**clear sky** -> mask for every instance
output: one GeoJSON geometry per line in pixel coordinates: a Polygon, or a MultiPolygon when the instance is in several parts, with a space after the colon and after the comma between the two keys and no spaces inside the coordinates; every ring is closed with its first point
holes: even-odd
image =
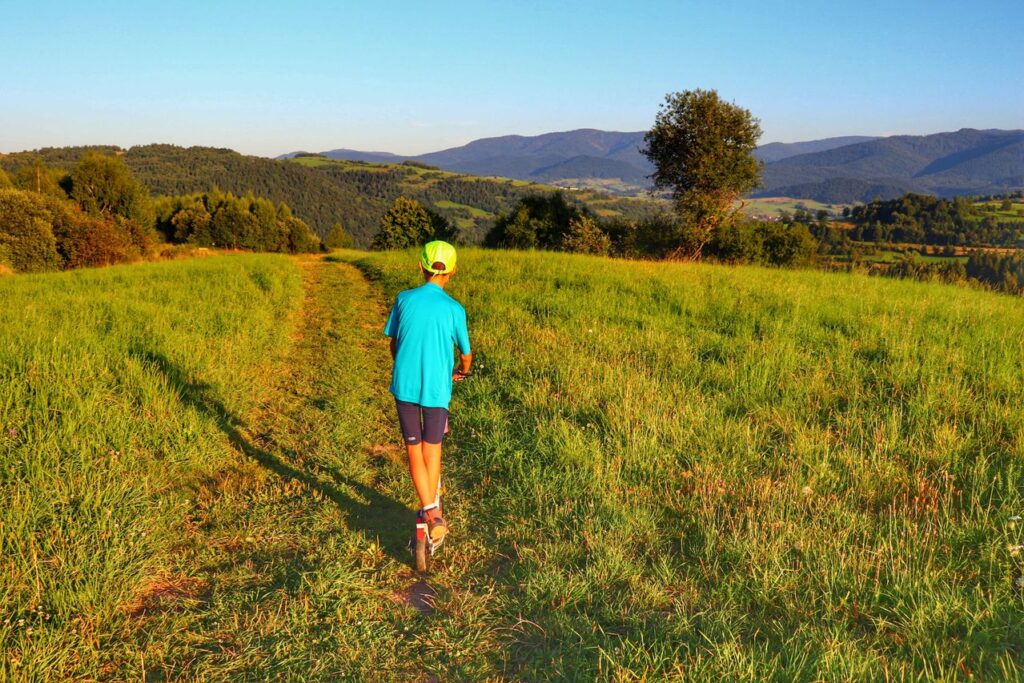
{"type": "Polygon", "coordinates": [[[588,127],[612,130],[648,129],[666,92],[711,87],[761,118],[765,142],[805,140],[845,134],[922,134],[963,128],[1024,128],[1024,46],[1021,1],[874,0],[805,2],[765,0],[473,2],[428,1],[236,2],[65,2],[0,0],[0,152],[75,144],[135,145],[153,142],[228,147],[250,154],[271,155],[300,149],[318,151],[340,147],[411,154],[437,150],[491,135],[531,134],[588,127]]]}

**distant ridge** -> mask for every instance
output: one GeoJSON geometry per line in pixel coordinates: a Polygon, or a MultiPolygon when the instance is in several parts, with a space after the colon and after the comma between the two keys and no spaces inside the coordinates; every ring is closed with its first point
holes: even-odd
{"type": "MultiPolygon", "coordinates": [[[[959,131],[920,136],[846,136],[791,143],[768,143],[758,148],[755,154],[765,162],[763,185],[756,196],[791,196],[833,203],[868,201],[875,197],[890,198],[909,191],[948,196],[959,194],[993,194],[1024,188],[1024,131],[964,129],[959,131]]],[[[497,176],[560,185],[592,187],[633,195],[649,189],[653,167],[641,152],[644,133],[580,129],[533,136],[512,135],[479,139],[461,146],[415,156],[344,149],[330,150],[320,153],[328,158],[391,163],[412,159],[448,170],[482,176],[497,176]]]]}
{"type": "Polygon", "coordinates": [[[824,151],[848,145],[879,139],[873,136],[842,136],[810,141],[789,143],[773,142],[759,146],[755,152],[756,156],[767,163],[798,155],[824,151]]]}
{"type": "Polygon", "coordinates": [[[962,130],[923,136],[893,136],[790,157],[766,164],[759,196],[795,196],[829,202],[870,201],[873,197],[892,198],[909,191],[943,196],[1002,193],[1024,188],[1024,130],[962,130]]]}

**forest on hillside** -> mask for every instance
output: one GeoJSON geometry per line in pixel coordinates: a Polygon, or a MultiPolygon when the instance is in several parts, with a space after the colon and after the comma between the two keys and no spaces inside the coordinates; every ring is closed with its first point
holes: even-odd
{"type": "MultiPolygon", "coordinates": [[[[463,243],[480,244],[500,213],[507,212],[522,198],[545,188],[520,182],[458,175],[414,164],[388,165],[348,162],[300,163],[307,160],[277,160],[243,155],[228,149],[151,144],[123,150],[112,146],[46,148],[32,152],[9,154],[0,159],[0,167],[13,174],[38,162],[67,173],[82,156],[91,152],[120,157],[134,176],[155,195],[178,196],[217,190],[243,196],[250,193],[277,203],[284,203],[323,240],[339,222],[359,247],[370,247],[382,216],[399,196],[414,198],[459,226],[463,243]]],[[[605,213],[636,218],[645,212],[645,203],[611,197],[591,190],[573,201],[600,206],[605,213]]]]}

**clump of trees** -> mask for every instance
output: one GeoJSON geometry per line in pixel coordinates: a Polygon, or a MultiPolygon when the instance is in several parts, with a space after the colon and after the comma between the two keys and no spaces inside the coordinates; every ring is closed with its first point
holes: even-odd
{"type": "Polygon", "coordinates": [[[777,222],[742,220],[719,223],[708,236],[704,234],[705,228],[693,225],[677,214],[654,212],[638,220],[622,218],[600,220],[584,207],[569,203],[560,191],[550,194],[524,197],[508,215],[501,215],[488,235],[485,244],[492,247],[522,249],[536,248],[633,258],[663,258],[677,256],[682,245],[692,253],[699,253],[705,258],[726,262],[790,266],[807,265],[815,260],[820,244],[806,224],[792,220],[777,222]]]}
{"type": "Polygon", "coordinates": [[[8,189],[0,191],[0,262],[16,271],[25,272],[107,265],[141,259],[152,253],[157,241],[152,225],[153,213],[148,191],[134,179],[119,158],[86,153],[69,174],[48,168],[37,159],[17,169],[8,189]]]}
{"type": "Polygon", "coordinates": [[[282,203],[276,205],[268,199],[257,197],[250,193],[240,197],[214,189],[210,192],[163,199],[159,202],[157,226],[169,242],[194,244],[199,246],[283,253],[313,252],[320,250],[320,241],[305,222],[293,216],[288,206],[282,203]]]}
{"type": "Polygon", "coordinates": [[[727,226],[721,225],[714,230],[705,250],[706,255],[725,262],[769,265],[800,266],[811,264],[817,256],[819,245],[807,225],[797,222],[767,221],[751,221],[747,220],[727,226]]]}
{"type": "Polygon", "coordinates": [[[569,203],[560,190],[550,194],[529,195],[521,198],[509,214],[500,214],[485,238],[485,245],[490,247],[516,249],[559,249],[564,248],[567,235],[571,233],[573,222],[577,223],[582,219],[591,217],[585,208],[569,203]]]}
{"type": "Polygon", "coordinates": [[[969,255],[965,268],[966,276],[987,284],[1000,291],[1018,294],[1024,293],[1024,254],[1018,253],[1003,253],[983,251],[976,251],[969,255]]]}
{"type": "Polygon", "coordinates": [[[138,260],[151,254],[157,242],[151,228],[147,228],[133,220],[117,214],[84,211],[76,204],[38,193],[15,189],[0,190],[0,262],[18,272],[32,272],[108,265],[138,260]]]}
{"type": "Polygon", "coordinates": [[[891,200],[879,200],[844,210],[844,216],[855,224],[849,235],[852,240],[868,242],[897,242],[936,245],[1011,247],[1024,246],[1024,225],[1021,221],[1001,220],[995,214],[981,212],[969,197],[946,199],[911,193],[891,200]]]}
{"type": "Polygon", "coordinates": [[[400,196],[381,218],[372,246],[377,250],[400,249],[421,245],[432,240],[442,240],[450,242],[458,242],[458,230],[445,218],[414,199],[400,196]]]}
{"type": "Polygon", "coordinates": [[[319,249],[319,240],[304,223],[293,216],[287,206],[249,195],[239,198],[219,192],[153,201],[146,186],[136,180],[119,157],[87,151],[68,171],[48,167],[38,158],[28,158],[10,173],[0,172],[0,266],[20,272],[28,272],[96,266],[134,261],[154,256],[158,252],[161,234],[166,241],[273,251],[313,251],[319,249]]]}

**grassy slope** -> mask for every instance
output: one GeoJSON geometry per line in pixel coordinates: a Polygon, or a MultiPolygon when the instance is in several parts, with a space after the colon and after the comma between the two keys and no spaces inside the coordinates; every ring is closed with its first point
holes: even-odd
{"type": "Polygon", "coordinates": [[[413,577],[405,544],[412,529],[411,491],[399,449],[386,383],[390,365],[381,332],[385,311],[375,292],[353,266],[311,258],[237,256],[5,280],[0,293],[12,315],[0,339],[12,370],[2,378],[3,422],[16,430],[2,442],[3,494],[12,504],[0,511],[4,546],[0,569],[0,679],[207,680],[235,679],[340,680],[417,680],[426,665],[447,677],[476,678],[488,665],[472,644],[488,632],[481,603],[440,576],[430,588],[413,577]],[[424,599],[436,596],[436,613],[425,616],[424,599]]]}
{"type": "MultiPolygon", "coordinates": [[[[701,679],[824,678],[957,678],[970,671],[988,678],[1017,678],[1023,637],[1020,594],[1012,587],[1022,568],[1006,547],[1021,540],[1007,518],[1021,513],[1024,377],[1023,312],[1017,299],[948,287],[823,273],[616,262],[550,254],[504,254],[464,251],[453,294],[466,303],[480,368],[453,403],[453,472],[463,492],[454,549],[466,532],[495,554],[461,579],[489,597],[492,619],[518,626],[494,641],[486,655],[491,666],[513,678],[620,678],[686,675],[701,679]]],[[[406,254],[370,255],[360,262],[391,293],[413,282],[406,254]]]]}
{"type": "Polygon", "coordinates": [[[0,283],[7,316],[2,332],[3,386],[2,495],[13,504],[0,511],[0,606],[11,619],[0,623],[0,676],[176,680],[247,678],[414,680],[423,671],[445,680],[647,679],[874,678],[1016,678],[1022,642],[1019,560],[1006,547],[1022,541],[1007,520],[1022,511],[1022,311],[1013,298],[940,286],[825,273],[621,262],[570,256],[463,250],[452,293],[467,305],[478,363],[475,378],[457,387],[445,474],[453,535],[428,586],[414,582],[404,548],[411,498],[388,397],[382,302],[416,279],[409,254],[344,253],[376,281],[375,290],[345,263],[252,256],[14,278],[0,283]],[[433,611],[423,615],[402,602],[435,592],[433,611]]]}
{"type": "Polygon", "coordinates": [[[16,277],[0,282],[0,301],[5,312],[0,328],[0,499],[0,615],[0,677],[93,677],[101,671],[113,633],[124,627],[141,581],[160,573],[187,510],[188,486],[219,468],[217,434],[202,415],[183,408],[156,367],[174,367],[184,376],[198,376],[221,394],[228,411],[249,411],[261,364],[286,341],[284,321],[298,299],[300,278],[284,257],[239,257],[231,259],[141,265],[49,275],[16,277]]]}

